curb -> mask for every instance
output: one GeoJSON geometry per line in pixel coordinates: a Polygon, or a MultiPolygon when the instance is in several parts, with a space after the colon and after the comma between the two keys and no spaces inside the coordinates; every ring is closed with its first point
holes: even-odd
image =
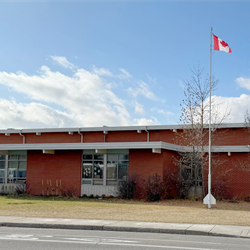
{"type": "Polygon", "coordinates": [[[249,240],[249,237],[239,235],[216,233],[201,231],[177,229],[171,229],[153,228],[131,227],[119,227],[103,225],[102,226],[94,225],[79,225],[57,224],[53,224],[45,223],[47,224],[35,223],[23,223],[7,222],[3,222],[5,223],[0,223],[0,227],[11,227],[32,228],[37,228],[58,229],[80,230],[89,230],[108,231],[129,232],[155,233],[172,234],[198,235],[201,236],[216,236],[223,237],[244,238],[248,238],[249,240]]]}

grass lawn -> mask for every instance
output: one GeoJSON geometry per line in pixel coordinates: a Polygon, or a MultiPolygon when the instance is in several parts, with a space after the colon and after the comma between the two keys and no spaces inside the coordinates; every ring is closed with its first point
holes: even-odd
{"type": "Polygon", "coordinates": [[[211,224],[234,225],[241,225],[250,226],[250,202],[241,201],[238,203],[232,203],[225,201],[217,201],[217,205],[210,209],[200,201],[186,200],[168,200],[152,203],[141,201],[127,201],[115,199],[104,200],[88,199],[63,199],[55,197],[12,197],[0,196],[0,216],[12,216],[35,217],[62,218],[96,219],[134,221],[157,222],[182,223],[211,224]]]}

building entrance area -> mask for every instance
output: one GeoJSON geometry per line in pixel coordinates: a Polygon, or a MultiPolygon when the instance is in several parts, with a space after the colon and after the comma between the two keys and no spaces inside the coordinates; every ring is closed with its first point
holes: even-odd
{"type": "Polygon", "coordinates": [[[82,158],[82,182],[81,195],[85,194],[86,195],[111,195],[116,196],[116,189],[117,185],[120,180],[126,180],[128,175],[129,159],[129,150],[104,150],[100,151],[96,150],[84,150],[82,158]]]}

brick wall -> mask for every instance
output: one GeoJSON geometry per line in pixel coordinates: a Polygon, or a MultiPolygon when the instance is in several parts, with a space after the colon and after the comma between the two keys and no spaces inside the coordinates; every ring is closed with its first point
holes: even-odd
{"type": "Polygon", "coordinates": [[[18,134],[12,134],[9,136],[5,136],[5,134],[0,134],[0,144],[22,144],[23,142],[23,137],[18,134]]]}
{"type": "MultiPolygon", "coordinates": [[[[245,128],[232,128],[228,129],[218,129],[214,134],[214,138],[213,145],[248,145],[250,141],[249,140],[249,135],[245,128]]],[[[81,143],[81,136],[76,132],[71,135],[65,132],[60,132],[54,133],[41,133],[41,135],[36,135],[35,133],[25,134],[25,139],[26,143],[81,143]]],[[[137,131],[109,131],[106,137],[106,142],[147,142],[147,133],[142,130],[141,133],[137,133],[137,131]]],[[[154,130],[149,132],[149,141],[161,141],[176,144],[182,145],[181,136],[177,136],[177,134],[171,130],[154,130]]],[[[97,132],[82,132],[83,138],[83,143],[89,143],[104,142],[104,135],[102,131],[97,132]]],[[[23,137],[18,134],[12,134],[9,136],[5,136],[4,134],[0,134],[0,144],[19,144],[23,143],[23,137]]],[[[182,131],[178,129],[178,134],[180,135],[182,131]]],[[[208,137],[204,140],[208,141],[208,137]]]]}
{"type": "Polygon", "coordinates": [[[55,151],[55,155],[44,154],[40,151],[28,151],[27,160],[27,182],[30,186],[30,190],[32,195],[41,195],[43,190],[46,196],[46,192],[47,180],[51,180],[53,187],[57,186],[56,185],[56,180],[61,180],[62,188],[67,188],[74,187],[79,197],[81,193],[81,151],[68,151],[55,151]],[[44,189],[42,186],[42,179],[44,184],[44,189]]]}
{"type": "Polygon", "coordinates": [[[30,134],[25,134],[25,142],[33,144],[34,143],[79,143],[81,142],[81,138],[79,134],[77,133],[72,134],[74,135],[70,135],[67,133],[41,133],[41,135],[37,135],[32,133],[30,134]]]}
{"type": "MultiPolygon", "coordinates": [[[[250,197],[250,171],[249,164],[246,169],[243,167],[250,163],[250,155],[247,153],[231,153],[231,157],[226,153],[221,153],[217,154],[212,154],[212,163],[211,167],[212,177],[212,194],[218,197],[226,198],[231,199],[242,199],[246,197],[250,197]]],[[[204,171],[204,183],[207,188],[208,172],[208,167],[206,167],[204,171]]]]}

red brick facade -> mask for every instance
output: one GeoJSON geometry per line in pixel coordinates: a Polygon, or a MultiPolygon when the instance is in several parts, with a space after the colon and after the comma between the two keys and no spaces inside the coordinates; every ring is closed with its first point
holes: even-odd
{"type": "Polygon", "coordinates": [[[56,193],[56,184],[61,185],[62,189],[69,188],[74,188],[78,196],[82,195],[81,194],[81,159],[82,151],[68,151],[58,151],[54,154],[44,154],[40,151],[28,151],[27,160],[27,173],[26,180],[29,185],[30,191],[32,195],[41,195],[42,193],[47,194],[47,190],[49,189],[49,194],[56,193]],[[51,182],[54,192],[50,187],[51,182]]]}
{"type": "MultiPolygon", "coordinates": [[[[27,175],[26,179],[30,186],[31,194],[37,195],[42,193],[47,194],[48,185],[52,187],[55,194],[56,181],[61,182],[62,188],[67,187],[74,187],[76,191],[77,195],[81,196],[81,186],[82,150],[68,150],[55,150],[55,154],[45,154],[40,150],[27,150],[27,175]]],[[[212,188],[214,192],[221,193],[227,193],[229,198],[242,198],[250,196],[250,170],[245,166],[250,160],[250,154],[246,152],[230,152],[231,156],[226,152],[213,154],[214,161],[212,167],[212,188]]],[[[139,175],[141,180],[145,180],[149,175],[158,174],[163,176],[165,172],[177,172],[178,168],[174,162],[179,153],[173,150],[162,149],[160,153],[152,153],[152,148],[148,149],[133,149],[129,148],[129,173],[139,175]]],[[[173,129],[145,130],[125,130],[108,131],[107,135],[100,131],[81,131],[83,143],[111,143],[122,142],[126,143],[133,142],[147,142],[149,137],[149,142],[165,142],[173,144],[177,144],[176,139],[176,133],[173,129]]],[[[67,132],[41,132],[40,136],[35,133],[25,133],[25,131],[21,133],[25,136],[25,144],[72,143],[81,143],[81,135],[77,132],[70,134],[67,132]]],[[[247,131],[244,127],[232,128],[226,128],[218,129],[214,134],[213,145],[222,146],[244,146],[249,145],[249,135],[247,131]]],[[[5,135],[5,133],[0,133],[0,145],[16,145],[23,144],[23,137],[17,133],[12,133],[5,135]]],[[[204,172],[205,183],[207,181],[207,170],[205,167],[204,172]]],[[[179,146],[183,143],[178,142],[179,146]]],[[[181,133],[180,129],[177,133],[181,133]]]]}

